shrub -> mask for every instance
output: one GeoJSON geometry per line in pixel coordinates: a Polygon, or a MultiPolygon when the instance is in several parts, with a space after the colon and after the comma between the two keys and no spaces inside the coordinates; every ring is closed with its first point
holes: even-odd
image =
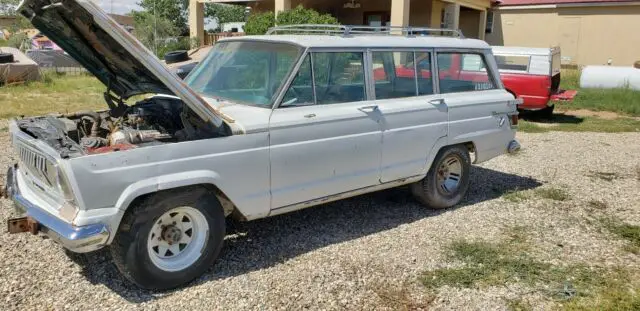
{"type": "Polygon", "coordinates": [[[257,13],[250,15],[245,24],[244,29],[245,33],[249,35],[261,35],[266,33],[269,28],[275,26],[275,16],[273,12],[265,12],[263,13],[257,13]]]}
{"type": "Polygon", "coordinates": [[[269,28],[279,25],[308,24],[339,24],[336,18],[329,14],[321,14],[312,9],[307,9],[300,5],[293,9],[281,12],[280,12],[276,18],[273,12],[257,13],[252,15],[248,18],[244,29],[246,34],[255,35],[265,34],[269,28]]]}

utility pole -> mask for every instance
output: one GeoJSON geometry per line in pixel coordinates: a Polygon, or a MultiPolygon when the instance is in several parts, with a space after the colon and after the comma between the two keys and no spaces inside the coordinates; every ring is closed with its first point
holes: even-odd
{"type": "Polygon", "coordinates": [[[156,56],[158,55],[157,48],[157,9],[156,11],[157,0],[154,0],[154,53],[156,56]]]}

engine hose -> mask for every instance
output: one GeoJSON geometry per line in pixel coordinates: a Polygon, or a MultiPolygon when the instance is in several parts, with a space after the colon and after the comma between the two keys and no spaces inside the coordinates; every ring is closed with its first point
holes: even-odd
{"type": "Polygon", "coordinates": [[[86,110],[88,111],[81,111],[69,114],[64,115],[64,117],[71,118],[89,117],[89,118],[93,120],[93,123],[91,129],[90,137],[98,137],[98,133],[101,126],[102,120],[101,116],[96,112],[86,110]]]}

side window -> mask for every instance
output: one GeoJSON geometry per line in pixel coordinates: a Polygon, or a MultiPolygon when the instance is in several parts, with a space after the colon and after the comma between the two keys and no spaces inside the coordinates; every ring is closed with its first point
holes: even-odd
{"type": "Polygon", "coordinates": [[[418,91],[419,95],[429,95],[434,94],[433,85],[433,81],[431,69],[431,53],[427,52],[417,52],[415,57],[416,57],[418,76],[418,91]]]}
{"type": "Polygon", "coordinates": [[[441,93],[465,92],[483,90],[496,89],[495,84],[490,76],[490,73],[487,69],[486,62],[483,55],[474,53],[438,53],[438,71],[440,90],[441,93]],[[441,65],[441,59],[444,60],[448,59],[450,62],[443,62],[441,65]]]}
{"type": "Polygon", "coordinates": [[[283,98],[281,106],[289,106],[312,105],[314,104],[313,88],[312,83],[311,58],[307,55],[300,67],[296,76],[289,87],[283,98]]]}
{"type": "Polygon", "coordinates": [[[523,56],[517,55],[513,56],[505,55],[495,55],[496,60],[498,68],[502,70],[508,70],[526,72],[529,70],[530,58],[529,56],[523,56]]]}
{"type": "Polygon", "coordinates": [[[364,68],[362,52],[318,52],[313,54],[313,64],[315,80],[316,104],[330,104],[361,101],[365,100],[364,68]]]}
{"type": "Polygon", "coordinates": [[[375,82],[375,89],[376,99],[385,99],[409,97],[416,96],[416,74],[414,66],[414,56],[413,52],[372,52],[373,62],[373,74],[375,82]]]}

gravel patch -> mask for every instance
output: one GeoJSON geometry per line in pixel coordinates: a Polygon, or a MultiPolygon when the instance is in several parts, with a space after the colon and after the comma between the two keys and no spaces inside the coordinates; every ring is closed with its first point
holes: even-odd
{"type": "MultiPolygon", "coordinates": [[[[518,134],[524,149],[516,156],[503,156],[473,168],[470,192],[463,204],[447,211],[429,211],[415,202],[404,187],[358,197],[276,217],[247,223],[232,223],[220,260],[204,276],[182,289],[164,293],[149,292],[135,288],[122,279],[111,262],[107,250],[83,256],[67,256],[61,248],[49,240],[26,234],[9,236],[2,227],[0,235],[0,296],[3,310],[45,309],[160,310],[168,309],[257,310],[321,309],[328,310],[463,309],[490,310],[506,308],[508,301],[521,298],[540,309],[548,309],[554,304],[518,285],[470,289],[444,287],[431,294],[418,281],[424,271],[460,264],[448,260],[443,250],[456,238],[471,241],[504,239],[506,229],[516,226],[523,227],[532,246],[531,256],[555,264],[580,263],[630,267],[640,267],[640,257],[623,251],[624,242],[599,227],[595,221],[598,215],[616,216],[632,224],[640,224],[640,183],[635,172],[640,163],[640,134],[561,133],[553,132],[541,134],[518,134]],[[565,201],[532,198],[521,202],[511,202],[500,197],[507,191],[541,188],[563,188],[571,198],[565,201]],[[609,181],[591,177],[594,171],[617,173],[619,177],[609,181]],[[605,210],[594,212],[588,203],[594,200],[606,202],[605,210]]],[[[8,147],[0,150],[0,172],[15,159],[8,147]]],[[[10,202],[0,198],[0,218],[5,219],[13,215],[10,202]]],[[[5,121],[0,121],[0,144],[6,146],[9,142],[5,121]]]]}

